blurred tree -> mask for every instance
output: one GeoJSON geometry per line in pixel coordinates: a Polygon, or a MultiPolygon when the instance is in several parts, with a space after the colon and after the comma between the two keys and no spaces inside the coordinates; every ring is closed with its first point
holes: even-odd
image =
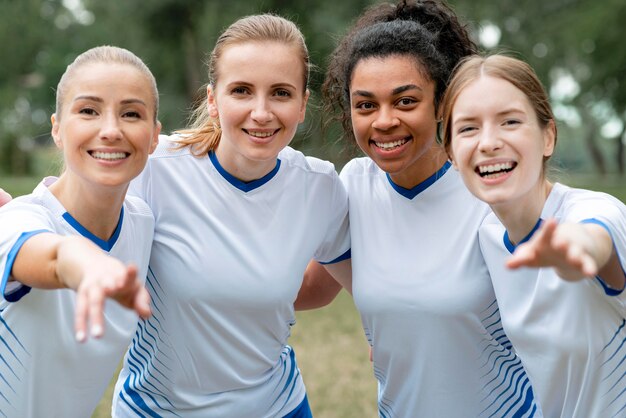
{"type": "MultiPolygon", "coordinates": [[[[33,168],[28,151],[34,144],[49,141],[49,116],[54,110],[54,88],[66,66],[79,53],[90,47],[102,44],[112,44],[128,48],[144,59],[157,77],[161,98],[161,119],[167,132],[182,127],[192,104],[201,96],[206,77],[205,61],[219,33],[240,16],[263,12],[274,12],[297,22],[306,36],[312,60],[319,68],[312,73],[310,85],[312,94],[306,122],[292,144],[307,153],[332,160],[340,166],[353,155],[344,152],[345,145],[336,126],[323,134],[320,129],[319,90],[327,57],[355,17],[375,0],[317,0],[313,6],[309,0],[266,0],[259,2],[240,0],[127,0],[123,2],[90,0],[0,0],[0,52],[4,60],[0,70],[0,172],[25,173],[33,168]]],[[[625,33],[622,23],[626,18],[626,6],[622,0],[521,0],[501,0],[496,5],[490,0],[449,0],[488,50],[508,49],[516,51],[534,67],[551,91],[558,114],[568,131],[576,131],[579,138],[586,138],[587,152],[600,172],[607,170],[598,132],[611,120],[614,134],[619,130],[623,139],[626,116],[626,55],[621,43],[625,33]]],[[[613,155],[620,171],[624,171],[624,144],[617,138],[613,155]]]]}

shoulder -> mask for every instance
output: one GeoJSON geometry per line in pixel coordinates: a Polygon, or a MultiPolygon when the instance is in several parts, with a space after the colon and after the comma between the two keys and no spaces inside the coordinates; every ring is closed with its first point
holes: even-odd
{"type": "Polygon", "coordinates": [[[124,202],[125,212],[133,216],[143,216],[147,217],[152,218],[153,216],[152,212],[149,206],[145,201],[138,197],[130,195],[127,195],[124,202]]]}
{"type": "Polygon", "coordinates": [[[162,134],[163,135],[159,135],[159,143],[157,147],[150,157],[150,161],[158,160],[168,158],[172,158],[188,156],[192,156],[189,147],[185,147],[181,148],[178,147],[178,141],[180,140],[181,136],[177,134],[166,135],[162,134]]]}
{"type": "Polygon", "coordinates": [[[134,239],[143,239],[147,236],[151,242],[155,225],[155,219],[151,210],[147,203],[140,198],[135,196],[127,196],[124,202],[124,215],[123,222],[125,226],[124,228],[133,231],[134,239]]]}
{"type": "Polygon", "coordinates": [[[554,201],[555,208],[547,208],[548,210],[553,209],[556,213],[557,217],[561,217],[573,221],[579,221],[591,218],[614,218],[626,216],[626,206],[618,199],[606,193],[584,189],[574,188],[556,183],[551,191],[550,200],[554,201]]]}
{"type": "Polygon", "coordinates": [[[328,161],[317,158],[316,157],[306,156],[301,152],[289,147],[287,147],[280,152],[278,157],[281,161],[281,166],[284,166],[288,170],[293,170],[308,174],[315,175],[332,177],[336,177],[337,175],[334,164],[328,161]]]}
{"type": "Polygon", "coordinates": [[[377,174],[381,171],[379,167],[368,157],[358,157],[360,158],[355,158],[348,162],[344,167],[341,172],[341,176],[367,176],[377,174]]]}
{"type": "Polygon", "coordinates": [[[501,222],[493,212],[489,212],[485,217],[482,222],[482,226],[496,226],[501,227],[503,226],[501,222]]]}

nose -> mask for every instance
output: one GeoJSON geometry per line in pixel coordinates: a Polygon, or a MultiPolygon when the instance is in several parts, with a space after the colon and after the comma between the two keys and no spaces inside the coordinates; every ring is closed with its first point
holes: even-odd
{"type": "Polygon", "coordinates": [[[255,102],[251,114],[251,118],[256,122],[260,124],[264,124],[270,122],[273,118],[273,114],[269,103],[267,99],[263,97],[259,97],[255,102]]]}
{"type": "Polygon", "coordinates": [[[399,125],[399,120],[395,115],[392,109],[391,109],[383,105],[379,110],[374,121],[373,120],[372,127],[375,129],[383,131],[387,131],[399,125]]]}
{"type": "Polygon", "coordinates": [[[117,115],[111,114],[106,114],[102,119],[102,123],[100,131],[100,135],[101,139],[106,140],[113,141],[118,140],[122,138],[122,130],[120,125],[120,121],[117,115]]]}
{"type": "Polygon", "coordinates": [[[497,150],[501,148],[503,144],[500,134],[496,128],[489,126],[485,126],[480,134],[478,146],[479,150],[486,153],[491,152],[497,150]]]}

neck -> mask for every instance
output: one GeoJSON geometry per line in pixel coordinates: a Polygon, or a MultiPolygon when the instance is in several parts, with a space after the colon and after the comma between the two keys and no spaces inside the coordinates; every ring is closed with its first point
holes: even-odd
{"type": "Polygon", "coordinates": [[[225,146],[219,145],[214,151],[218,161],[221,166],[225,170],[231,175],[244,182],[249,182],[260,179],[272,171],[276,166],[278,156],[272,158],[259,160],[253,160],[238,154],[229,153],[225,146]]]}
{"type": "Polygon", "coordinates": [[[106,241],[111,237],[117,227],[122,206],[128,186],[110,187],[96,186],[74,179],[66,172],[53,184],[48,188],[51,192],[60,202],[71,216],[90,232],[99,238],[106,241]]]}
{"type": "Polygon", "coordinates": [[[432,151],[419,158],[418,161],[405,169],[397,173],[389,173],[390,177],[395,184],[406,189],[411,189],[419,184],[437,172],[445,163],[448,159],[448,157],[444,150],[436,143],[436,148],[432,149],[432,151]]]}
{"type": "Polygon", "coordinates": [[[493,211],[505,227],[512,243],[517,244],[530,233],[540,217],[549,194],[553,185],[546,180],[544,180],[530,192],[518,199],[504,203],[491,205],[493,211]]]}

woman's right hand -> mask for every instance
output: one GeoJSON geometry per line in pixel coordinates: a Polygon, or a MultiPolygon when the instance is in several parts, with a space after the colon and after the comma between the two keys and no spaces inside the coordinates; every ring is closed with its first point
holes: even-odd
{"type": "Polygon", "coordinates": [[[146,318],[151,315],[149,293],[138,277],[138,271],[136,266],[132,265],[127,266],[118,260],[103,254],[101,259],[93,261],[92,267],[84,275],[77,289],[75,317],[75,329],[77,341],[84,341],[87,337],[88,322],[91,336],[98,338],[104,334],[104,310],[106,298],[111,298],[121,305],[136,312],[141,318],[146,318]]]}

